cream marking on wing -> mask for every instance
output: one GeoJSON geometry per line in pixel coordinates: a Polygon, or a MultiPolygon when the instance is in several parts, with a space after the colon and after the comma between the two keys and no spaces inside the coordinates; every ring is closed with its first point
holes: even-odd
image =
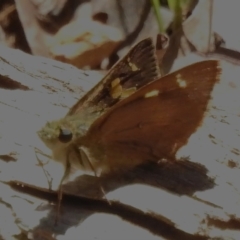
{"type": "Polygon", "coordinates": [[[113,88],[118,85],[119,85],[120,82],[120,78],[118,78],[114,79],[111,83],[111,87],[113,88]]]}
{"type": "Polygon", "coordinates": [[[181,74],[177,74],[176,77],[176,81],[180,88],[186,88],[187,87],[187,83],[183,78],[182,80],[182,75],[181,74]]]}
{"type": "Polygon", "coordinates": [[[136,71],[140,69],[133,63],[132,63],[130,58],[128,58],[128,61],[127,59],[129,66],[130,66],[132,71],[136,71]]]}
{"type": "Polygon", "coordinates": [[[146,93],[144,97],[147,98],[154,97],[158,96],[159,92],[159,90],[153,90],[151,91],[147,93],[146,93]]]}
{"type": "Polygon", "coordinates": [[[122,86],[120,84],[120,78],[117,78],[113,80],[111,84],[111,86],[110,93],[112,98],[115,99],[119,98],[121,96],[122,92],[122,86]]]}

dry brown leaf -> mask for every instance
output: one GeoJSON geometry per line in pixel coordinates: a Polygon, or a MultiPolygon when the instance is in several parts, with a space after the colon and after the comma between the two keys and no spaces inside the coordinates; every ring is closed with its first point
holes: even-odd
{"type": "Polygon", "coordinates": [[[92,68],[96,67],[101,64],[104,58],[107,58],[116,48],[120,42],[124,38],[120,31],[116,28],[101,23],[90,19],[80,19],[65,26],[59,30],[59,32],[55,35],[54,40],[49,49],[53,58],[66,62],[70,63],[80,68],[87,66],[92,68]]]}

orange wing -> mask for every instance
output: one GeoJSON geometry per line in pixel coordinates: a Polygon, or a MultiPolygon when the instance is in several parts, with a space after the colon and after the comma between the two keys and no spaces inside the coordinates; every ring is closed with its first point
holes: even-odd
{"type": "Polygon", "coordinates": [[[208,103],[211,97],[211,93],[215,84],[219,79],[221,71],[218,61],[210,60],[197,63],[184,68],[155,81],[143,87],[135,93],[117,104],[93,123],[88,132],[86,138],[86,146],[89,150],[91,157],[103,165],[114,168],[133,166],[147,160],[159,160],[163,158],[174,158],[176,153],[179,148],[187,143],[188,139],[196,130],[200,125],[206,111],[208,103]]]}

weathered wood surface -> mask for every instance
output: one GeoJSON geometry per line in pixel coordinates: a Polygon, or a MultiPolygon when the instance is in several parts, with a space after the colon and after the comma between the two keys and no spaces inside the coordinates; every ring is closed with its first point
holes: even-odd
{"type": "MultiPolygon", "coordinates": [[[[4,183],[0,183],[0,233],[3,239],[137,239],[240,239],[240,174],[239,170],[240,158],[240,68],[222,61],[223,73],[220,83],[213,90],[213,98],[209,104],[209,109],[202,125],[191,137],[187,146],[183,147],[178,153],[178,158],[188,158],[190,163],[182,160],[172,164],[161,161],[158,166],[147,165],[139,167],[133,171],[101,179],[108,201],[118,200],[110,205],[103,201],[80,199],[78,205],[75,198],[66,197],[62,206],[58,226],[53,226],[56,213],[56,206],[45,200],[21,193],[12,189],[4,183]]],[[[34,147],[40,149],[47,154],[51,154],[38,138],[36,132],[49,120],[57,119],[65,115],[70,107],[95,83],[101,78],[101,74],[94,72],[83,72],[69,65],[43,58],[30,56],[18,51],[0,46],[0,181],[16,180],[48,189],[52,177],[52,187],[56,190],[63,173],[62,166],[52,161],[43,166],[51,176],[46,177],[36,158],[34,147]]],[[[65,185],[64,190],[73,194],[100,199],[99,179],[92,176],[83,175],[65,185]]],[[[194,56],[189,56],[179,60],[175,69],[195,61],[202,60],[194,56]]],[[[46,157],[38,153],[40,160],[47,161],[46,157]]]]}

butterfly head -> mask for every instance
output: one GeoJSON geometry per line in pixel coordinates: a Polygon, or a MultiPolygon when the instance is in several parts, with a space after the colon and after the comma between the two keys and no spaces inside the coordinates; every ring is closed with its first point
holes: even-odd
{"type": "Polygon", "coordinates": [[[81,122],[77,121],[76,122],[74,118],[67,119],[65,118],[58,121],[56,121],[48,122],[39,132],[38,130],[38,135],[43,142],[44,142],[46,146],[54,151],[54,149],[64,148],[68,146],[76,139],[84,135],[84,133],[87,129],[86,130],[85,124],[81,124],[81,122]]]}

